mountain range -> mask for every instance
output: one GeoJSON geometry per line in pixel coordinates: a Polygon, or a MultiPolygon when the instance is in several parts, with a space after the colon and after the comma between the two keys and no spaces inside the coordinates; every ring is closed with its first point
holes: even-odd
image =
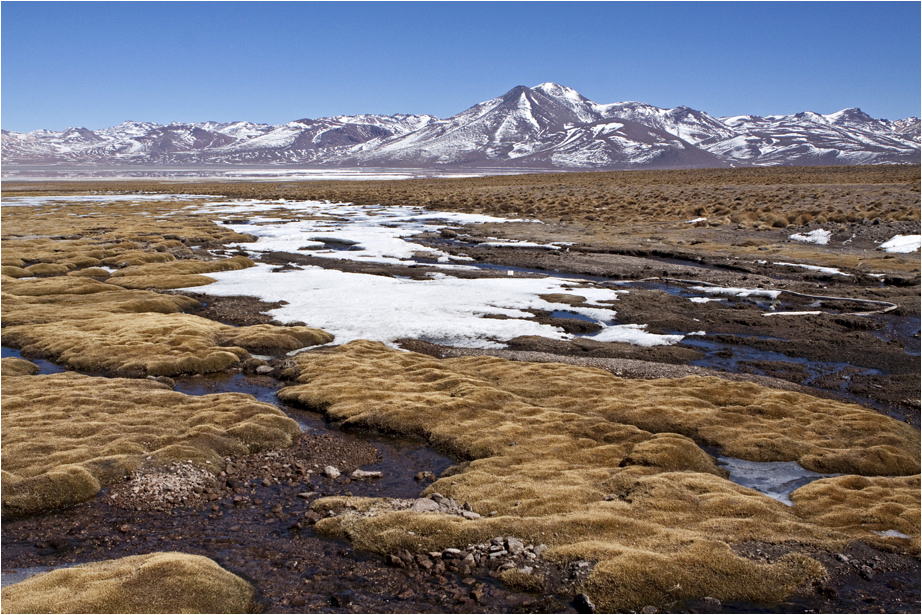
{"type": "Polygon", "coordinates": [[[426,115],[359,115],[297,120],[278,125],[237,122],[171,123],[167,125],[130,121],[98,131],[72,127],[60,132],[47,130],[20,133],[2,130],[2,164],[123,165],[277,164],[316,167],[488,168],[581,170],[586,169],[636,169],[787,165],[891,164],[920,163],[920,119],[915,117],[894,121],[875,119],[854,107],[827,115],[806,112],[788,115],[716,117],[685,106],[665,109],[634,101],[599,105],[566,86],[546,82],[534,87],[517,86],[501,96],[475,105],[447,119],[426,115]]]}

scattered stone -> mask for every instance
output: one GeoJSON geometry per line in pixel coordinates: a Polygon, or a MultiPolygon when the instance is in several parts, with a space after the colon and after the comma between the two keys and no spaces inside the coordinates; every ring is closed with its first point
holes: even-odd
{"type": "Polygon", "coordinates": [[[404,562],[400,557],[396,555],[391,554],[386,557],[387,563],[393,567],[400,568],[404,568],[407,566],[404,562]]]}
{"type": "Polygon", "coordinates": [[[435,480],[435,476],[432,472],[428,471],[421,471],[416,474],[414,478],[416,481],[421,482],[427,480],[435,480]]]}
{"type": "Polygon", "coordinates": [[[317,495],[318,495],[318,492],[314,491],[310,491],[312,492],[304,492],[298,493],[298,498],[308,499],[317,495]]]}
{"type": "Polygon", "coordinates": [[[579,613],[590,614],[596,612],[596,606],[585,593],[578,593],[574,599],[573,604],[574,609],[579,613]]]}
{"type": "Polygon", "coordinates": [[[417,512],[421,513],[430,512],[439,512],[440,508],[439,504],[428,498],[420,498],[415,501],[409,509],[413,512],[417,512]]]}
{"type": "Polygon", "coordinates": [[[264,375],[272,373],[273,369],[270,365],[261,365],[255,369],[256,374],[264,375]]]}
{"type": "Polygon", "coordinates": [[[323,474],[328,478],[334,479],[341,476],[341,472],[336,467],[328,465],[323,468],[323,474]]]}
{"type": "Polygon", "coordinates": [[[519,555],[523,553],[525,549],[524,542],[514,537],[507,537],[505,541],[506,548],[510,554],[515,555],[519,555]]]}
{"type": "Polygon", "coordinates": [[[378,471],[374,471],[354,470],[350,475],[351,480],[364,480],[377,479],[383,476],[382,472],[378,471]]]}

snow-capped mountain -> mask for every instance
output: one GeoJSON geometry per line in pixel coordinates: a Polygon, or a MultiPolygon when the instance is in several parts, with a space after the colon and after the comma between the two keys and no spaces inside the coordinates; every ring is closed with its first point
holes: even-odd
{"type": "Polygon", "coordinates": [[[445,120],[429,115],[359,115],[297,120],[279,125],[238,122],[173,123],[165,125],[132,121],[98,131],[73,127],[61,132],[42,130],[26,133],[2,132],[2,159],[4,164],[148,164],[261,163],[310,165],[444,168],[455,167],[594,169],[715,167],[725,166],[918,163],[920,159],[920,119],[876,120],[855,107],[827,115],[805,112],[792,115],[716,117],[685,106],[665,109],[638,102],[597,104],[570,88],[548,82],[534,87],[518,86],[499,97],[475,105],[445,120]]]}

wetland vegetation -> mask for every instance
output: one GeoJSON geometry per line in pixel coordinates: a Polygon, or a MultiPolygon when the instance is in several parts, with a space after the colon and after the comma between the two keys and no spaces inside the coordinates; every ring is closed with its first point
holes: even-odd
{"type": "Polygon", "coordinates": [[[919,380],[920,254],[880,249],[890,238],[920,236],[919,166],[884,166],[552,174],[390,181],[224,182],[4,182],[2,218],[3,573],[57,569],[3,589],[3,611],[43,609],[121,611],[143,604],[154,610],[393,612],[728,611],[917,612],[919,604],[920,493],[919,380]],[[448,292],[482,296],[460,338],[427,323],[422,311],[448,308],[419,293],[418,311],[386,301],[386,293],[448,292]],[[733,482],[726,458],[756,463],[788,462],[813,473],[779,497],[733,482]],[[62,602],[54,591],[91,582],[99,589],[62,602]],[[189,603],[155,602],[150,596],[186,597],[189,603]],[[201,593],[189,592],[184,580],[201,578],[201,593]]]}

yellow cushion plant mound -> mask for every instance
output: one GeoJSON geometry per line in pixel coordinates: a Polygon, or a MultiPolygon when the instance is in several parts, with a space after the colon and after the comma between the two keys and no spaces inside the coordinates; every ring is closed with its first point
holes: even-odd
{"type": "Polygon", "coordinates": [[[73,373],[29,375],[23,360],[4,358],[3,363],[2,426],[3,469],[2,476],[2,508],[4,517],[25,515],[90,499],[105,485],[120,481],[142,464],[189,460],[217,470],[224,456],[292,446],[301,429],[278,408],[244,394],[230,393],[195,397],[179,393],[156,381],[90,377],[73,373]]]}
{"type": "Polygon", "coordinates": [[[237,328],[180,312],[200,307],[199,301],[183,296],[165,295],[142,289],[168,289],[208,284],[214,280],[202,274],[253,267],[253,261],[241,255],[221,259],[205,253],[196,253],[187,245],[219,248],[226,242],[252,240],[188,210],[196,201],[114,202],[104,204],[72,202],[62,199],[37,207],[5,207],[3,211],[3,275],[2,282],[3,344],[21,349],[26,355],[47,357],[70,368],[85,371],[134,376],[216,372],[229,368],[248,357],[248,352],[278,354],[312,345],[329,343],[334,337],[318,329],[264,325],[237,328]]]}
{"type": "Polygon", "coordinates": [[[684,598],[710,595],[723,600],[780,600],[806,581],[824,575],[821,564],[795,552],[769,565],[738,557],[730,546],[747,541],[786,542],[833,547],[857,538],[896,545],[919,544],[919,479],[902,476],[919,473],[919,435],[911,427],[856,406],[709,377],[629,382],[600,370],[556,364],[517,363],[490,357],[443,359],[393,350],[377,343],[357,341],[333,350],[298,355],[299,384],[281,390],[281,399],[323,411],[336,421],[389,432],[418,435],[464,461],[428,489],[472,505],[482,518],[470,521],[458,516],[382,510],[367,516],[360,511],[378,508],[373,499],[331,498],[318,500],[314,508],[344,513],[318,522],[320,532],[351,539],[361,548],[380,553],[433,551],[510,535],[552,547],[545,556],[560,561],[587,559],[597,563],[583,589],[604,610],[668,605],[684,598]],[[722,448],[728,455],[756,461],[798,461],[806,467],[826,472],[878,475],[867,479],[876,506],[873,523],[856,516],[864,504],[858,487],[842,478],[820,480],[802,489],[825,490],[822,511],[795,495],[793,507],[731,482],[696,442],[722,448]],[[883,537],[872,532],[898,528],[913,539],[883,537]]]}
{"type": "Polygon", "coordinates": [[[181,553],[167,552],[134,556],[50,571],[2,589],[2,613],[256,613],[255,591],[248,582],[222,568],[206,557],[181,553]]]}

